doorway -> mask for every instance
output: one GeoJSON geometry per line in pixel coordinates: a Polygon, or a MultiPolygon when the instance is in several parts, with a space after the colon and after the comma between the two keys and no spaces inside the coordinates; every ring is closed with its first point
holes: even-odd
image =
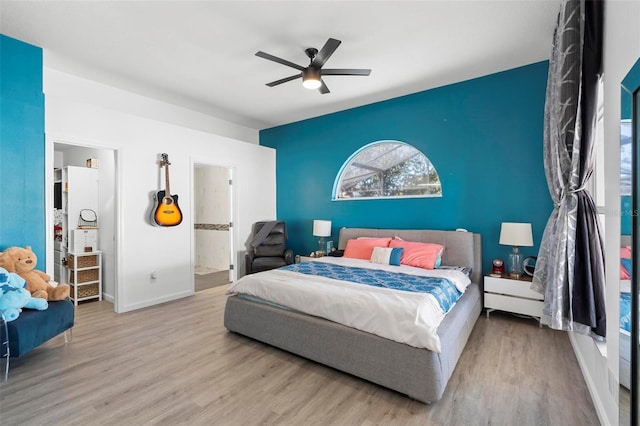
{"type": "MultiPolygon", "coordinates": [[[[67,254],[72,248],[71,234],[69,230],[80,226],[71,204],[71,195],[81,184],[71,182],[71,169],[95,169],[95,187],[91,189],[93,193],[91,205],[85,205],[89,201],[75,196],[73,203],[77,208],[89,208],[96,213],[95,247],[101,254],[99,270],[101,289],[96,285],[78,286],[86,292],[78,295],[79,301],[87,303],[101,299],[113,303],[116,311],[117,301],[117,276],[116,257],[117,213],[116,166],[117,150],[109,148],[100,148],[60,141],[53,141],[53,156],[46,166],[52,170],[47,199],[47,211],[52,213],[47,223],[47,235],[51,235],[47,242],[47,253],[53,253],[53,256],[47,256],[47,269],[57,282],[68,282],[70,277],[66,266],[67,254]],[[61,176],[69,175],[69,181],[63,184],[61,176]],[[60,191],[65,191],[67,196],[60,197],[60,191]],[[67,234],[67,238],[63,238],[63,231],[67,234]]],[[[87,186],[82,181],[82,187],[87,186]]]]}
{"type": "Polygon", "coordinates": [[[198,163],[194,163],[193,170],[194,232],[194,291],[197,292],[228,284],[233,281],[234,276],[233,253],[232,195],[233,188],[232,169],[227,167],[198,163]]]}

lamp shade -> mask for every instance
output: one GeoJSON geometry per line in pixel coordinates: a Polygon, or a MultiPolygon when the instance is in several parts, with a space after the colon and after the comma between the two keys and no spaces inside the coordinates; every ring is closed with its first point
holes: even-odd
{"type": "Polygon", "coordinates": [[[313,220],[313,235],[319,237],[327,237],[331,236],[331,221],[323,220],[313,220]]]}
{"type": "Polygon", "coordinates": [[[499,243],[503,245],[520,246],[533,246],[532,228],[530,223],[520,223],[502,222],[501,227],[500,238],[499,243]]]}

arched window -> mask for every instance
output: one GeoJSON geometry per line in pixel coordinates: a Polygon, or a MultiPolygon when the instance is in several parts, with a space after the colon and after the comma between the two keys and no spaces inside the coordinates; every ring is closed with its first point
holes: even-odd
{"type": "Polygon", "coordinates": [[[426,156],[414,147],[403,142],[390,140],[385,140],[369,144],[356,151],[345,163],[340,170],[335,181],[331,200],[367,199],[380,198],[442,197],[441,183],[436,169],[426,156]]]}

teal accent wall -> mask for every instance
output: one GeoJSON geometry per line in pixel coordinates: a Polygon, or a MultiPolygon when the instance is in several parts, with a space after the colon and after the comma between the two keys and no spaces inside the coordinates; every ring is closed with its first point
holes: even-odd
{"type": "Polygon", "coordinates": [[[498,245],[500,225],[503,221],[532,223],[535,246],[521,249],[524,255],[537,255],[539,243],[552,207],[543,167],[543,118],[548,65],[546,61],[483,77],[261,131],[259,144],[276,148],[277,202],[278,219],[287,221],[290,247],[299,255],[317,249],[317,238],[312,236],[312,220],[319,219],[332,220],[332,239],[336,241],[340,227],[417,228],[454,230],[461,227],[483,235],[483,272],[489,271],[494,257],[506,259],[511,247],[498,245]],[[344,163],[356,150],[369,143],[386,139],[399,140],[413,145],[427,156],[436,168],[442,182],[443,196],[439,198],[331,201],[331,193],[336,175],[344,163]]]}
{"type": "Polygon", "coordinates": [[[42,89],[42,49],[0,34],[0,186],[2,190],[2,206],[0,210],[0,250],[13,246],[21,246],[30,245],[38,257],[41,270],[45,262],[45,144],[44,121],[44,97],[42,89]]]}

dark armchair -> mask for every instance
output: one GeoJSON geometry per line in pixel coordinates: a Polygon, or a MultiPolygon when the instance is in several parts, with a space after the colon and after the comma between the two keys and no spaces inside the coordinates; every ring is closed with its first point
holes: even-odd
{"type": "Polygon", "coordinates": [[[275,221],[269,222],[265,221],[255,223],[253,229],[252,240],[245,256],[246,275],[247,274],[273,269],[293,263],[293,254],[292,250],[286,248],[287,233],[285,221],[275,221]]]}

